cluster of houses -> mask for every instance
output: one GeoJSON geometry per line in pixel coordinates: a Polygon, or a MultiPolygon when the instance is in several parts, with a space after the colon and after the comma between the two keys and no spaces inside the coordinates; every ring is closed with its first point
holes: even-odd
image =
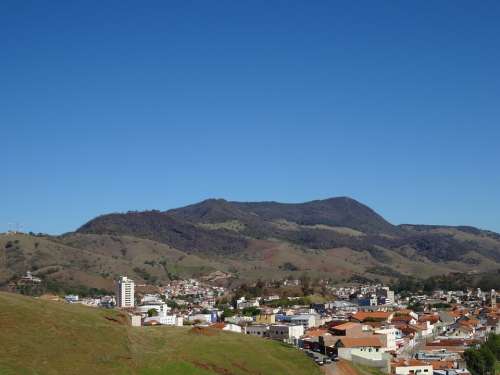
{"type": "MultiPolygon", "coordinates": [[[[223,309],[215,302],[228,291],[219,286],[210,286],[194,279],[172,281],[156,293],[144,293],[136,297],[134,281],[122,276],[117,284],[115,305],[130,312],[133,326],[168,325],[172,326],[195,325],[285,342],[307,352],[320,353],[327,358],[341,359],[380,369],[384,372],[400,375],[420,374],[447,375],[468,374],[462,355],[465,350],[484,341],[490,332],[500,333],[500,311],[496,310],[496,291],[484,292],[477,290],[449,292],[437,291],[430,295],[416,295],[401,297],[383,285],[348,287],[335,289],[335,301],[302,305],[298,298],[288,297],[286,304],[279,304],[283,300],[277,294],[248,299],[244,297],[233,300],[233,304],[223,309]]],[[[77,296],[65,296],[69,303],[82,303],[77,296]]]]}

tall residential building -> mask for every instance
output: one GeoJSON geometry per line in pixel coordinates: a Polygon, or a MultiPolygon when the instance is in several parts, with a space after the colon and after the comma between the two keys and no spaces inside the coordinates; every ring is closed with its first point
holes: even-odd
{"type": "Polygon", "coordinates": [[[395,296],[394,291],[390,290],[390,288],[388,287],[382,287],[377,290],[377,295],[385,297],[385,304],[394,304],[395,302],[395,296]]]}
{"type": "Polygon", "coordinates": [[[495,290],[493,288],[490,293],[490,303],[492,308],[496,309],[497,305],[496,300],[497,295],[495,290]]]}
{"type": "Polygon", "coordinates": [[[134,281],[130,279],[125,276],[121,276],[117,283],[116,299],[117,307],[122,308],[127,308],[134,307],[134,285],[135,287],[134,281]]]}

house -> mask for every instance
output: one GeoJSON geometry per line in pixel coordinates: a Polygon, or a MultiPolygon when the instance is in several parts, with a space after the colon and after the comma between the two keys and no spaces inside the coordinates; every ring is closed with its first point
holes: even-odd
{"type": "Polygon", "coordinates": [[[144,325],[160,325],[179,326],[183,326],[183,319],[184,318],[173,315],[159,314],[161,315],[150,317],[148,317],[144,318],[144,325]]]}
{"type": "Polygon", "coordinates": [[[413,325],[417,324],[417,318],[409,314],[396,313],[393,318],[391,322],[394,323],[401,323],[413,325]]]}
{"type": "Polygon", "coordinates": [[[316,318],[316,314],[302,314],[298,315],[294,315],[290,316],[285,319],[291,323],[291,324],[298,325],[298,324],[303,325],[305,329],[318,326],[317,325],[316,318]]]}
{"type": "Polygon", "coordinates": [[[258,324],[256,325],[250,325],[245,327],[244,329],[244,333],[248,335],[251,335],[261,337],[268,337],[268,325],[258,324]]]}
{"type": "Polygon", "coordinates": [[[280,296],[278,295],[271,295],[264,298],[265,301],[272,301],[279,300],[280,298],[280,296]]]}
{"type": "Polygon", "coordinates": [[[386,327],[380,328],[375,330],[374,333],[383,337],[382,341],[386,344],[384,346],[386,351],[395,351],[397,348],[397,344],[396,342],[397,338],[401,336],[401,332],[396,328],[393,326],[388,326],[390,327],[386,327]]]}
{"type": "Polygon", "coordinates": [[[401,359],[403,360],[398,360],[391,363],[391,369],[393,374],[400,375],[433,375],[433,366],[427,362],[422,361],[413,359],[401,359]]]}
{"type": "Polygon", "coordinates": [[[434,329],[434,325],[429,321],[428,320],[423,322],[418,323],[415,325],[420,331],[422,337],[427,337],[433,334],[434,329]]]}
{"type": "Polygon", "coordinates": [[[253,322],[253,318],[248,316],[235,315],[230,317],[225,317],[224,320],[227,323],[238,324],[242,324],[249,323],[253,322]]]}
{"type": "Polygon", "coordinates": [[[320,350],[320,346],[324,348],[324,339],[325,335],[331,336],[327,329],[321,328],[314,328],[307,330],[298,342],[298,346],[304,349],[316,350],[320,350]]]}
{"type": "Polygon", "coordinates": [[[474,328],[468,325],[462,324],[459,323],[461,322],[456,322],[448,327],[448,329],[446,333],[446,336],[450,337],[471,338],[474,333],[474,328]]]}
{"type": "Polygon", "coordinates": [[[448,311],[442,310],[438,312],[439,318],[439,319],[442,323],[442,324],[446,326],[454,323],[456,318],[454,318],[456,317],[448,312],[448,311]]]}
{"type": "Polygon", "coordinates": [[[276,315],[274,314],[259,314],[261,315],[257,315],[255,319],[255,322],[261,324],[272,324],[276,323],[276,315]]]}
{"type": "Polygon", "coordinates": [[[363,325],[359,323],[355,322],[348,322],[334,326],[329,327],[329,331],[332,335],[336,336],[357,337],[364,335],[363,329],[363,325]]]}
{"type": "Polygon", "coordinates": [[[268,336],[273,339],[281,340],[290,343],[292,343],[297,340],[304,335],[304,325],[298,325],[275,324],[268,327],[268,336]]]}
{"type": "Polygon", "coordinates": [[[357,304],[360,306],[377,306],[378,302],[377,296],[375,295],[370,295],[368,296],[359,296],[356,300],[357,304]]]}
{"type": "Polygon", "coordinates": [[[40,284],[42,280],[40,278],[33,276],[31,272],[29,271],[27,271],[25,276],[21,277],[18,283],[20,285],[39,284],[40,284]]]}
{"type": "Polygon", "coordinates": [[[374,354],[382,351],[383,345],[379,337],[373,335],[373,336],[353,338],[347,337],[340,338],[335,345],[338,353],[338,357],[344,359],[351,361],[353,351],[356,353],[361,353],[366,356],[368,356],[372,353],[374,354]]]}
{"type": "Polygon", "coordinates": [[[238,325],[230,323],[226,323],[223,329],[225,331],[227,331],[237,333],[242,333],[242,327],[238,325]]]}
{"type": "Polygon", "coordinates": [[[205,314],[201,314],[203,313],[190,315],[187,319],[192,322],[200,321],[198,322],[215,323],[217,320],[217,316],[216,312],[211,312],[213,313],[205,314]]]}
{"type": "Polygon", "coordinates": [[[171,309],[162,301],[158,301],[160,302],[149,302],[135,307],[137,312],[145,315],[146,314],[151,310],[156,310],[158,314],[161,314],[165,312],[167,312],[171,309]]]}
{"type": "Polygon", "coordinates": [[[220,330],[232,332],[237,333],[241,333],[242,331],[242,327],[238,325],[230,323],[219,322],[221,323],[216,323],[211,325],[210,327],[216,329],[220,329],[220,330]]]}
{"type": "Polygon", "coordinates": [[[63,298],[67,301],[65,302],[71,303],[75,303],[79,302],[79,296],[77,295],[67,295],[63,298]]]}
{"type": "Polygon", "coordinates": [[[378,311],[359,311],[352,315],[351,316],[351,321],[356,322],[362,323],[367,322],[385,322],[390,323],[394,315],[394,312],[378,311]]]}

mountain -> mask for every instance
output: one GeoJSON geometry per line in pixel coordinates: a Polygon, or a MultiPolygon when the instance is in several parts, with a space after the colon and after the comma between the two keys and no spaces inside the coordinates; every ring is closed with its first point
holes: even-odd
{"type": "Polygon", "coordinates": [[[116,213],[99,216],[80,227],[76,232],[54,237],[50,236],[37,237],[19,236],[17,245],[12,243],[13,238],[5,235],[0,238],[0,284],[30,268],[66,284],[83,284],[94,287],[109,287],[112,279],[123,273],[152,284],[176,277],[199,276],[221,271],[231,275],[233,280],[274,279],[290,276],[298,277],[304,273],[340,281],[347,281],[353,278],[386,279],[407,275],[422,277],[458,272],[482,272],[500,269],[500,234],[464,226],[393,225],[366,205],[346,197],[340,197],[295,204],[272,202],[233,202],[220,199],[212,199],[173,210],[116,213]]]}
{"type": "Polygon", "coordinates": [[[191,222],[215,223],[233,220],[256,222],[256,220],[263,221],[285,220],[306,226],[323,225],[348,227],[368,233],[382,232],[387,233],[395,233],[399,231],[397,227],[393,226],[370,208],[352,199],[345,197],[341,197],[296,204],[272,202],[229,202],[222,199],[210,199],[194,205],[168,211],[166,213],[191,222]]]}
{"type": "Polygon", "coordinates": [[[95,374],[130,374],[194,374],[215,375],[220,374],[283,375],[287,374],[312,375],[320,374],[319,368],[306,356],[294,348],[269,340],[207,328],[193,329],[186,327],[166,327],[146,329],[139,329],[128,326],[126,315],[116,310],[90,308],[83,306],[60,303],[0,292],[0,325],[2,329],[0,344],[0,374],[95,374]],[[62,353],[61,348],[73,348],[62,353]]]}

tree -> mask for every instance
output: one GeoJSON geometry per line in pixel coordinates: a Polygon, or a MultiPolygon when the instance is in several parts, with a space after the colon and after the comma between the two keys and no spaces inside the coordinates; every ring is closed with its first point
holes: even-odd
{"type": "Polygon", "coordinates": [[[255,308],[254,306],[245,308],[242,310],[242,314],[245,316],[255,316],[260,314],[260,309],[259,309],[256,307],[255,308]]]}
{"type": "Polygon", "coordinates": [[[147,311],[148,317],[151,317],[158,316],[158,311],[156,309],[152,308],[147,311]]]}
{"type": "Polygon", "coordinates": [[[465,350],[464,355],[467,364],[467,368],[471,371],[472,375],[482,375],[484,370],[484,364],[481,356],[479,352],[479,351],[473,349],[472,349],[465,350]]]}
{"type": "Polygon", "coordinates": [[[500,335],[491,333],[485,343],[481,344],[480,349],[467,349],[464,353],[464,357],[466,361],[468,369],[471,371],[472,375],[491,375],[495,374],[495,368],[497,363],[500,359],[500,335]]]}
{"type": "Polygon", "coordinates": [[[311,293],[311,286],[310,288],[311,282],[310,277],[305,274],[303,274],[300,278],[301,285],[302,291],[304,295],[307,295],[311,293]]]}
{"type": "Polygon", "coordinates": [[[235,314],[234,310],[228,309],[230,308],[225,308],[223,311],[223,318],[228,318],[234,316],[235,314]]]}

